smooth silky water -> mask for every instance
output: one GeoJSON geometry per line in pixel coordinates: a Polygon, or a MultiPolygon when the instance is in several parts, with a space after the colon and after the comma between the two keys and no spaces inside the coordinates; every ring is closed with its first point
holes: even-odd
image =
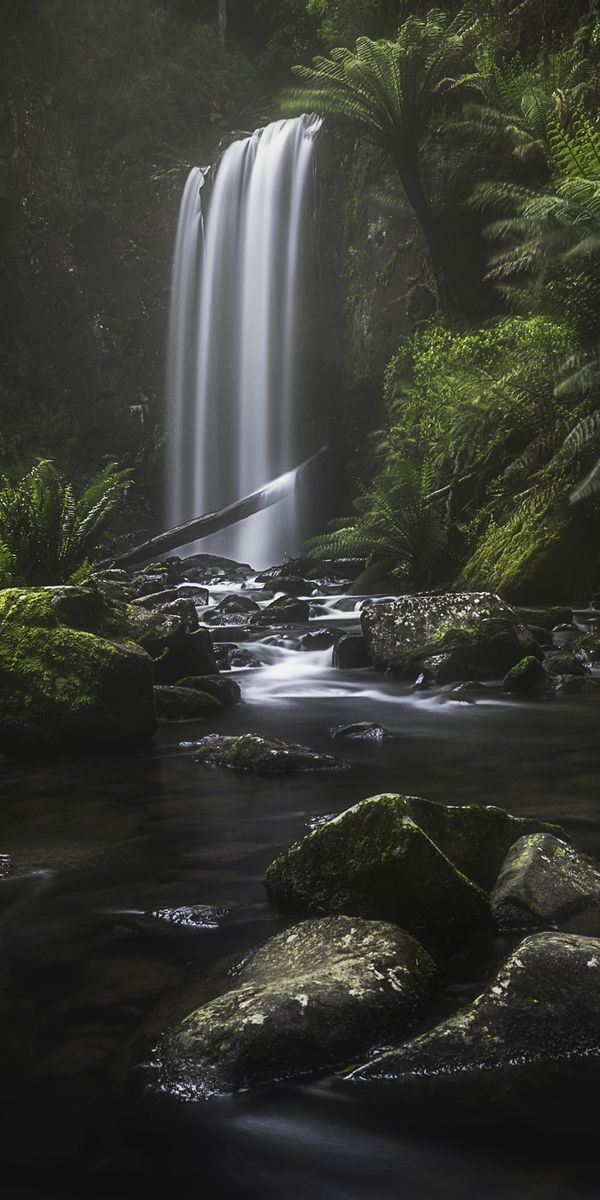
{"type": "MultiPolygon", "coordinates": [[[[0,850],[12,854],[16,873],[1,880],[2,1000],[3,1197],[195,1195],[271,1200],[448,1199],[564,1200],[597,1196],[596,1133],[600,1070],[595,1060],[458,1075],[365,1088],[329,1074],[274,1085],[196,1105],[148,1093],[140,1058],[151,1059],[157,1033],[169,1019],[228,986],[230,966],[291,920],[270,906],[260,880],[276,851],[303,835],[314,820],[383,790],[398,790],[452,803],[483,802],[561,822],[580,848],[600,858],[599,743],[600,698],[596,695],[526,702],[504,698],[496,686],[472,703],[456,703],[445,692],[418,694],[366,671],[343,672],[329,667],[330,652],[300,652],[300,629],[247,642],[266,665],[233,673],[243,688],[243,702],[216,720],[163,726],[154,752],[103,760],[20,766],[3,762],[0,772],[3,820],[0,850]],[[344,775],[264,780],[204,768],[193,762],[193,743],[209,731],[236,733],[254,729],[337,753],[352,765],[344,775]],[[378,721],[393,735],[381,743],[331,742],[329,727],[357,720],[378,721]],[[143,913],[206,906],[196,926],[146,919],[143,913]]],[[[516,940],[466,932],[455,947],[428,942],[442,969],[442,986],[428,1023],[470,1001],[516,940]]],[[[346,610],[338,618],[352,629],[357,613],[346,610]]],[[[311,597],[316,612],[333,601],[311,597]]]]}

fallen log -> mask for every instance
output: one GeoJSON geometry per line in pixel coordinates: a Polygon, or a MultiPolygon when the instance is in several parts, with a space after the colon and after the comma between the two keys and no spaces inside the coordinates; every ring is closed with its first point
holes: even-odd
{"type": "Polygon", "coordinates": [[[323,467],[329,452],[327,447],[323,447],[297,467],[274,480],[262,488],[218,511],[204,515],[157,535],[120,554],[99,563],[97,567],[124,566],[151,561],[156,557],[213,534],[241,521],[279,502],[295,487],[306,482],[323,467]]]}

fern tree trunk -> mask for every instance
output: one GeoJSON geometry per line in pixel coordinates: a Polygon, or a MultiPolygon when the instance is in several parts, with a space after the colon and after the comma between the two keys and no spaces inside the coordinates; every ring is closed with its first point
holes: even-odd
{"type": "Polygon", "coordinates": [[[417,153],[403,150],[392,155],[405,193],[423,232],[441,298],[446,306],[459,309],[464,316],[471,319],[477,311],[477,287],[471,284],[458,258],[455,250],[433,212],[423,189],[419,168],[417,153]]]}

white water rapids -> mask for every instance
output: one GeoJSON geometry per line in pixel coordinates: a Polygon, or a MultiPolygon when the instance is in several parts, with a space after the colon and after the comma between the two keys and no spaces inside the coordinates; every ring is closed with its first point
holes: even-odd
{"type": "MultiPolygon", "coordinates": [[[[298,428],[298,341],[299,307],[304,271],[312,247],[314,206],[310,203],[316,120],[306,116],[276,122],[233,144],[225,151],[214,174],[205,225],[199,196],[205,173],[197,167],[189,175],[181,206],[173,273],[168,362],[168,522],[171,527],[205,513],[225,507],[293,468],[303,457],[298,428]]],[[[264,567],[298,551],[302,542],[291,474],[288,495],[274,507],[202,542],[202,548],[264,567]]]]}

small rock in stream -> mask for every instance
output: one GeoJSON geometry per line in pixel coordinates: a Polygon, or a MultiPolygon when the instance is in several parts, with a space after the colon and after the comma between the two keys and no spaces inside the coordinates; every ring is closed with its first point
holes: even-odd
{"type": "Polygon", "coordinates": [[[387,732],[383,727],[378,724],[364,721],[346,725],[341,725],[334,727],[330,730],[330,735],[332,739],[343,738],[349,740],[371,741],[380,742],[387,736],[387,732]]]}
{"type": "Polygon", "coordinates": [[[538,928],[559,923],[600,903],[600,872],[594,863],[565,842],[549,834],[535,834],[520,838],[510,849],[502,867],[491,896],[492,911],[499,926],[503,929],[531,927],[538,928]]]}
{"type": "Polygon", "coordinates": [[[287,775],[306,772],[337,772],[347,770],[349,765],[329,755],[320,753],[304,746],[286,742],[280,739],[264,736],[257,733],[248,733],[237,737],[213,734],[202,740],[195,761],[211,767],[224,767],[243,773],[254,773],[266,775],[287,775]]]}

